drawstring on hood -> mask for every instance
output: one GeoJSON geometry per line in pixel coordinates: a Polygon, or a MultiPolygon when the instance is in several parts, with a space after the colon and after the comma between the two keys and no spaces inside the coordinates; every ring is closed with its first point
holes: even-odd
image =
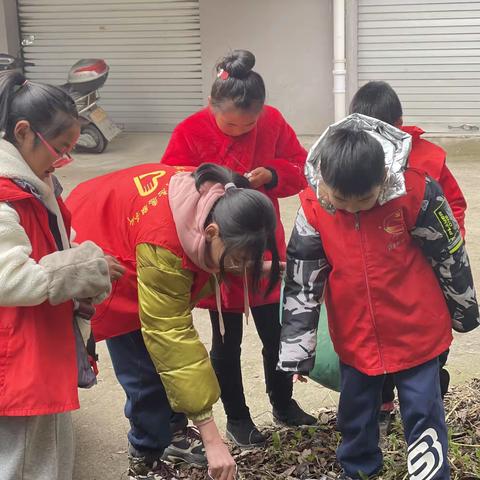
{"type": "MultiPolygon", "coordinates": [[[[224,186],[220,183],[206,182],[200,187],[200,191],[196,190],[195,181],[190,172],[180,172],[171,178],[169,186],[168,198],[180,243],[186,254],[193,263],[202,270],[212,273],[215,279],[215,292],[216,304],[219,316],[219,327],[223,339],[225,331],[219,282],[217,275],[212,269],[207,266],[205,260],[207,243],[205,233],[205,223],[216,202],[225,194],[226,190],[237,187],[231,182],[224,186]]],[[[245,270],[244,281],[244,296],[245,314],[248,322],[249,303],[248,296],[247,275],[245,270]]]]}
{"type": "MultiPolygon", "coordinates": [[[[380,143],[385,153],[386,178],[377,203],[381,205],[406,194],[404,174],[411,148],[412,136],[382,121],[362,114],[355,113],[328,127],[312,147],[309,152],[305,166],[305,175],[310,185],[316,192],[320,199],[320,189],[323,182],[320,171],[321,159],[321,150],[326,138],[335,130],[343,128],[366,132],[380,143]]],[[[335,210],[333,206],[321,205],[333,214],[335,210]]]]}

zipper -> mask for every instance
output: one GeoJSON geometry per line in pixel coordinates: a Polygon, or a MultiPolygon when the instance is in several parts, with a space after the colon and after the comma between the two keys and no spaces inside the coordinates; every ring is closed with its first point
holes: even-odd
{"type": "Polygon", "coordinates": [[[367,292],[368,304],[373,326],[377,343],[380,358],[383,369],[385,374],[387,373],[386,370],[381,348],[381,344],[379,339],[378,334],[373,307],[371,299],[371,293],[368,280],[367,269],[365,254],[364,241],[362,233],[360,230],[360,213],[358,212],[354,214],[355,216],[355,230],[359,232],[361,249],[365,280],[367,292]]]}

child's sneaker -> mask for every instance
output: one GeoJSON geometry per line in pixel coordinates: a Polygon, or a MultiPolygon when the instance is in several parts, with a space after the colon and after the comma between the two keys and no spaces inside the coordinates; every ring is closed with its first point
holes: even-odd
{"type": "Polygon", "coordinates": [[[137,456],[129,455],[129,463],[128,476],[129,480],[178,480],[177,471],[160,459],[153,461],[144,456],[142,457],[137,456]]]}
{"type": "Polygon", "coordinates": [[[175,463],[184,462],[194,466],[202,467],[208,464],[203,443],[200,434],[196,428],[188,426],[174,433],[172,439],[170,446],[166,448],[162,456],[163,460],[175,463]]]}
{"type": "Polygon", "coordinates": [[[313,425],[317,423],[317,419],[313,416],[303,411],[295,400],[291,399],[286,409],[280,410],[274,407],[273,410],[273,416],[276,421],[281,424],[290,427],[298,426],[313,425]]]}
{"type": "Polygon", "coordinates": [[[130,480],[179,480],[176,470],[161,460],[157,465],[145,475],[128,476],[130,480]]]}
{"type": "Polygon", "coordinates": [[[250,417],[246,419],[238,420],[227,420],[226,434],[227,438],[240,448],[247,448],[264,447],[267,438],[259,431],[251,419],[250,417]]]}
{"type": "Polygon", "coordinates": [[[386,437],[391,433],[393,421],[395,415],[393,411],[387,410],[381,410],[379,416],[379,424],[380,442],[382,445],[386,441],[386,437]]]}

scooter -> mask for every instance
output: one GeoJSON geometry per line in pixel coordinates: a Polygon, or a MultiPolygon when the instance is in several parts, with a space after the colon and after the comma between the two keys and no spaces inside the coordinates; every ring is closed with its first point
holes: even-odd
{"type": "MultiPolygon", "coordinates": [[[[121,132],[120,128],[113,122],[104,109],[97,104],[100,97],[98,91],[105,84],[110,69],[103,59],[82,59],[72,66],[68,75],[68,83],[59,86],[73,98],[77,107],[81,123],[81,133],[75,148],[79,151],[91,153],[102,153],[106,148],[109,142],[121,132]]],[[[6,54],[0,54],[0,71],[14,70],[23,71],[25,67],[34,66],[33,62],[25,62],[20,52],[16,57],[6,54]]],[[[34,37],[29,37],[22,41],[22,47],[33,44],[34,37]]]]}

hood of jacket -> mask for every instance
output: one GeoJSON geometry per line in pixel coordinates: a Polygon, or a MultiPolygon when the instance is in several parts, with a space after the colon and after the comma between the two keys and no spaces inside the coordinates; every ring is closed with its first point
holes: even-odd
{"type": "Polygon", "coordinates": [[[219,183],[207,182],[197,191],[191,172],[182,172],[173,176],[170,180],[168,198],[180,243],[186,254],[193,263],[200,268],[205,271],[213,273],[211,269],[205,263],[206,249],[205,223],[214,205],[225,193],[224,186],[219,183]]]}
{"type": "Polygon", "coordinates": [[[310,185],[317,193],[319,197],[319,188],[323,182],[320,171],[322,147],[328,135],[339,128],[345,128],[364,131],[380,142],[385,154],[385,163],[387,171],[384,184],[378,200],[380,205],[406,194],[404,173],[411,148],[412,138],[409,134],[377,119],[360,114],[354,113],[327,128],[312,147],[309,152],[305,167],[305,175],[310,185]]]}

